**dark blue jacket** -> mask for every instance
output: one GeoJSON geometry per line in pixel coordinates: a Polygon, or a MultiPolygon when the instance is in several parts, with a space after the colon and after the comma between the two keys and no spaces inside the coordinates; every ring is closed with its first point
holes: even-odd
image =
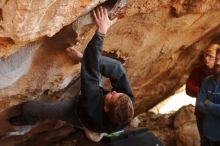
{"type": "Polygon", "coordinates": [[[208,77],[203,81],[199,96],[199,97],[196,102],[196,108],[200,111],[204,113],[203,126],[203,135],[207,137],[209,139],[213,141],[220,141],[220,81],[217,80],[216,76],[212,75],[208,77]],[[207,97],[210,101],[206,106],[204,103],[204,102],[207,97]]]}
{"type": "MultiPolygon", "coordinates": [[[[116,131],[125,127],[127,125],[118,125],[112,124],[106,115],[104,111],[104,101],[105,93],[104,89],[99,86],[100,79],[100,75],[103,74],[109,77],[114,90],[118,92],[126,93],[131,99],[133,102],[135,99],[130,84],[125,71],[122,65],[120,67],[112,69],[107,65],[103,65],[101,70],[100,67],[102,55],[101,56],[103,45],[104,37],[105,36],[99,33],[96,33],[88,44],[84,52],[83,58],[81,66],[81,95],[79,99],[78,109],[78,113],[80,118],[85,126],[89,129],[96,132],[112,132],[116,131]]],[[[114,64],[111,65],[114,66],[114,64]]]]}

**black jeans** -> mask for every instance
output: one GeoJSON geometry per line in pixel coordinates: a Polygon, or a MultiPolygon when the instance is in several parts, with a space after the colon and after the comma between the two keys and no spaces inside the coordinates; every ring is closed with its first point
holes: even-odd
{"type": "Polygon", "coordinates": [[[31,123],[34,123],[40,120],[47,120],[45,119],[54,120],[60,120],[65,121],[72,124],[76,127],[82,127],[82,125],[79,119],[77,112],[77,106],[78,96],[76,96],[70,99],[65,99],[61,101],[52,102],[48,102],[36,100],[31,101],[23,104],[22,109],[23,115],[26,120],[31,123]]]}
{"type": "Polygon", "coordinates": [[[71,123],[75,126],[77,127],[81,127],[82,125],[79,119],[77,112],[77,105],[79,96],[80,88],[81,82],[80,84],[80,79],[77,79],[74,83],[74,84],[69,87],[63,95],[65,98],[64,100],[53,102],[48,102],[36,100],[31,101],[27,102],[22,105],[22,115],[25,120],[28,123],[34,123],[40,120],[47,120],[45,119],[54,120],[62,120],[71,123]]]}
{"type": "Polygon", "coordinates": [[[200,146],[206,146],[206,140],[203,134],[203,126],[202,128],[203,124],[203,114],[201,113],[198,112],[200,111],[195,111],[196,114],[195,114],[197,125],[198,130],[200,138],[200,146]]]}

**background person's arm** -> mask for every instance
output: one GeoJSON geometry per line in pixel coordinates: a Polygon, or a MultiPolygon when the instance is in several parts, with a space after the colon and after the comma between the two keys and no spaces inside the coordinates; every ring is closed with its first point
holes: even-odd
{"type": "Polygon", "coordinates": [[[209,113],[216,116],[220,116],[220,104],[218,104],[214,103],[207,99],[205,103],[206,107],[207,111],[206,109],[207,112],[205,113],[209,113]]]}
{"type": "Polygon", "coordinates": [[[199,71],[198,73],[197,69],[194,69],[191,73],[188,79],[187,78],[186,87],[186,94],[189,96],[194,97],[198,97],[200,90],[200,85],[197,83],[199,82],[198,79],[198,75],[199,71]]]}
{"type": "Polygon", "coordinates": [[[196,100],[196,108],[199,112],[200,111],[204,113],[207,113],[207,110],[205,105],[204,102],[207,97],[208,90],[209,78],[206,78],[203,82],[201,88],[198,98],[196,100]]]}

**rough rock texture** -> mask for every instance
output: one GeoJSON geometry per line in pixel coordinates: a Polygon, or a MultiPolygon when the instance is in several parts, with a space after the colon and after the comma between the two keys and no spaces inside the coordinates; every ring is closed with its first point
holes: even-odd
{"type": "MultiPolygon", "coordinates": [[[[105,2],[107,0],[83,0],[85,1],[77,0],[51,0],[41,1],[35,0],[31,1],[27,0],[2,0],[0,3],[0,47],[2,48],[0,51],[0,57],[9,55],[13,53],[20,48],[17,47],[36,40],[38,40],[45,36],[51,37],[65,26],[73,22],[83,15],[87,13],[96,6],[101,3],[105,2]]],[[[112,10],[114,11],[120,9],[126,4],[127,0],[110,0],[113,2],[107,2],[114,5],[117,1],[119,3],[117,7],[112,10]]]]}
{"type": "Polygon", "coordinates": [[[32,61],[33,56],[36,50],[39,46],[42,43],[38,42],[34,42],[29,44],[23,48],[20,49],[21,51],[15,53],[9,57],[3,60],[0,60],[0,64],[1,68],[0,73],[1,74],[0,81],[1,79],[0,88],[2,89],[11,85],[18,79],[29,71],[32,61]]]}
{"type": "Polygon", "coordinates": [[[174,126],[173,124],[174,120],[174,114],[160,115],[159,114],[157,115],[151,112],[145,112],[147,113],[143,113],[137,116],[140,121],[139,127],[146,127],[156,136],[167,146],[176,146],[176,143],[175,138],[176,138],[174,126]]]}
{"type": "Polygon", "coordinates": [[[150,129],[166,146],[199,146],[200,144],[200,140],[198,130],[196,124],[194,112],[195,107],[191,105],[187,105],[178,110],[177,112],[172,114],[156,115],[154,113],[150,113],[148,112],[138,115],[139,120],[140,118],[140,122],[139,126],[144,126],[150,129]]]}
{"type": "Polygon", "coordinates": [[[194,107],[191,105],[190,105],[182,108],[176,113],[174,121],[174,126],[176,134],[176,140],[177,146],[199,146],[200,144],[200,139],[196,123],[196,121],[194,113],[195,107],[194,107]]]}
{"type": "MultiPolygon", "coordinates": [[[[113,56],[122,60],[126,68],[133,87],[134,93],[137,98],[136,107],[136,114],[142,113],[173,93],[184,84],[189,73],[194,65],[200,61],[201,51],[213,41],[219,42],[220,24],[220,2],[216,0],[156,0],[152,1],[148,0],[129,0],[126,8],[126,14],[123,14],[124,10],[119,8],[126,6],[126,0],[115,0],[105,4],[112,10],[111,17],[115,14],[121,17],[118,21],[109,31],[106,37],[104,48],[107,55],[113,56]]],[[[2,0],[0,3],[0,75],[0,109],[2,116],[5,111],[22,102],[41,97],[62,90],[73,80],[79,77],[80,68],[80,64],[76,64],[66,55],[65,48],[71,45],[83,52],[85,47],[95,31],[95,27],[91,22],[91,16],[87,13],[100,3],[102,3],[106,0],[88,0],[84,1],[72,0],[34,0],[30,1],[26,0],[2,0]]]]}
{"type": "Polygon", "coordinates": [[[53,0],[41,1],[35,0],[31,1],[27,0],[2,0],[0,4],[1,11],[0,36],[2,40],[1,44],[6,44],[2,45],[3,49],[1,49],[0,56],[8,56],[19,48],[13,48],[12,46],[16,44],[22,44],[36,40],[37,40],[45,36],[51,37],[57,32],[64,26],[69,24],[77,19],[77,18],[86,13],[93,8],[100,2],[102,2],[105,0],[98,0],[92,1],[88,0],[84,1],[76,0],[71,1],[67,0],[53,0]]]}

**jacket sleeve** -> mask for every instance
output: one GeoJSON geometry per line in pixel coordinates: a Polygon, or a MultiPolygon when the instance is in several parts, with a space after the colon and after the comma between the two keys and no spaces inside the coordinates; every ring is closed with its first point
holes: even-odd
{"type": "Polygon", "coordinates": [[[102,75],[108,78],[110,78],[111,84],[113,88],[113,90],[127,94],[131,99],[134,103],[135,100],[129,80],[127,76],[125,68],[123,66],[120,61],[108,57],[102,56],[101,59],[100,66],[100,70],[102,75]]]}
{"type": "Polygon", "coordinates": [[[96,105],[98,104],[102,104],[99,102],[101,99],[101,94],[99,86],[99,78],[100,76],[99,63],[101,55],[101,53],[103,45],[104,35],[99,33],[96,33],[88,44],[84,52],[83,59],[82,57],[81,72],[81,98],[79,102],[81,107],[84,110],[89,114],[89,113],[94,114],[96,107],[100,107],[102,105],[96,105]]]}
{"type": "Polygon", "coordinates": [[[201,90],[199,96],[196,101],[196,107],[197,109],[205,114],[211,114],[216,116],[220,116],[220,104],[216,104],[210,101],[209,102],[206,106],[204,103],[205,99],[206,99],[208,94],[207,94],[208,92],[209,78],[206,78],[202,84],[201,90]]]}
{"type": "Polygon", "coordinates": [[[210,101],[209,102],[206,107],[208,112],[216,116],[220,116],[220,104],[216,104],[210,101]]]}
{"type": "Polygon", "coordinates": [[[196,80],[198,80],[198,73],[196,69],[194,69],[187,80],[186,85],[186,94],[192,97],[198,97],[200,88],[199,86],[201,86],[197,83],[200,82],[196,80]]]}

